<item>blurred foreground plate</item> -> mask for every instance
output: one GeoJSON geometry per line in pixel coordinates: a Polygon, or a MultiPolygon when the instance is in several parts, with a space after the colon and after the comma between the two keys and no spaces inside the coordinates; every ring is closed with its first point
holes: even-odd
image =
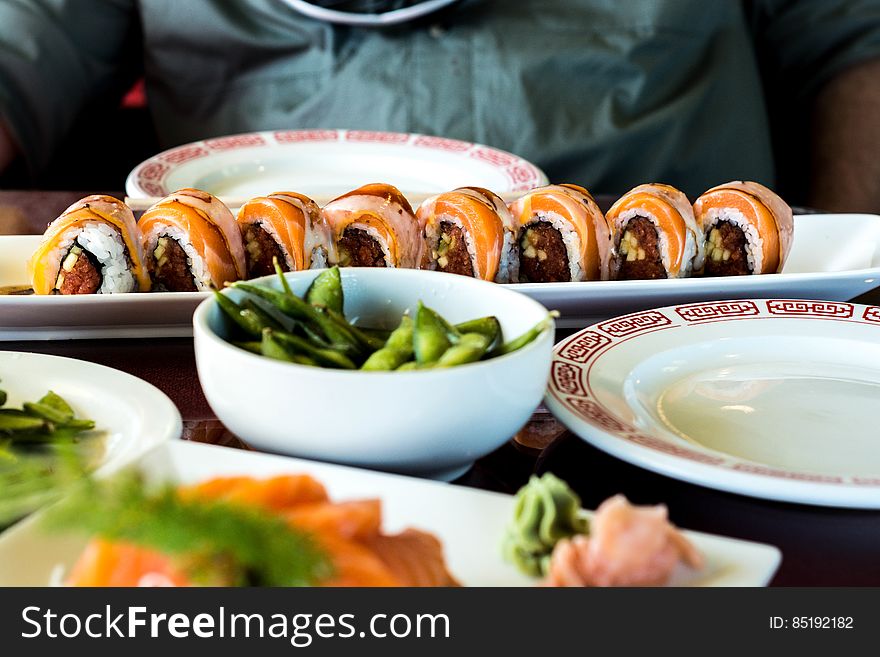
{"type": "Polygon", "coordinates": [[[625,461],[674,478],[717,489],[766,499],[841,507],[880,509],[880,435],[877,430],[880,395],[880,307],[825,301],[774,299],[724,301],[673,306],[631,314],[595,324],[556,345],[545,404],[564,424],[589,443],[625,461]]]}
{"type": "MultiPolygon", "coordinates": [[[[160,446],[139,461],[139,467],[149,478],[180,483],[192,483],[218,476],[242,475],[260,477],[291,473],[307,473],[322,481],[332,500],[379,498],[382,502],[384,530],[392,534],[407,527],[415,527],[435,533],[442,542],[450,570],[466,586],[528,586],[537,584],[501,559],[499,547],[505,525],[512,514],[514,497],[401,476],[176,440],[160,446]]],[[[47,584],[54,569],[71,567],[85,544],[82,537],[47,535],[39,528],[38,514],[0,536],[0,586],[42,586],[47,584]]],[[[706,569],[698,574],[680,571],[673,585],[708,586],[764,586],[778,568],[780,552],[772,546],[698,533],[686,532],[694,544],[706,557],[706,569]]]]}

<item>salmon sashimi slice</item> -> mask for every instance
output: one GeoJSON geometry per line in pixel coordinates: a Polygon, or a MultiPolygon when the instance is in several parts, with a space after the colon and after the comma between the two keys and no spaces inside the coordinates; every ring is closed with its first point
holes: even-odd
{"type": "Polygon", "coordinates": [[[342,539],[331,535],[321,535],[318,542],[328,553],[333,563],[334,573],[330,579],[320,582],[319,586],[338,587],[395,587],[404,585],[382,559],[367,545],[342,539]]]}
{"type": "Polygon", "coordinates": [[[447,569],[440,541],[431,534],[413,529],[407,529],[398,535],[378,535],[365,542],[369,546],[400,582],[401,586],[427,587],[442,586],[460,586],[447,569]]]}
{"type": "Polygon", "coordinates": [[[311,504],[328,501],[326,490],[322,484],[309,475],[285,475],[260,480],[249,477],[224,477],[212,479],[196,485],[179,488],[182,498],[206,498],[246,506],[256,506],[278,511],[283,511],[302,504],[311,504]]]}
{"type": "Polygon", "coordinates": [[[361,500],[349,502],[301,504],[284,512],[284,518],[292,525],[297,528],[314,532],[321,535],[334,534],[346,539],[357,540],[365,539],[378,535],[381,529],[381,502],[377,500],[361,500]]]}
{"type": "Polygon", "coordinates": [[[92,540],[88,545],[73,568],[65,583],[69,586],[86,587],[178,586],[189,586],[187,578],[175,567],[170,559],[152,550],[125,543],[100,540],[92,540]]]}

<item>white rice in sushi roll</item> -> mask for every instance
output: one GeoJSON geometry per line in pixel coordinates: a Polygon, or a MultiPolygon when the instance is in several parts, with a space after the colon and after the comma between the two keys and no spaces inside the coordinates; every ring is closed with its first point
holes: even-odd
{"type": "Polygon", "coordinates": [[[101,286],[96,292],[100,294],[129,293],[136,289],[136,281],[121,233],[106,222],[88,222],[65,231],[50,257],[49,267],[58,272],[56,282],[56,289],[63,283],[65,273],[71,271],[78,257],[86,257],[85,252],[90,254],[101,274],[101,286]],[[82,250],[83,254],[77,254],[73,249],[78,248],[82,250]]]}

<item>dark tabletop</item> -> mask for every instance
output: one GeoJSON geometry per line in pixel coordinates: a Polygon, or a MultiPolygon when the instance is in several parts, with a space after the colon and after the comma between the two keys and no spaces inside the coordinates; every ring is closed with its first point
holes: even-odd
{"type": "MultiPolygon", "coordinates": [[[[513,440],[479,461],[454,483],[513,494],[532,473],[551,471],[570,483],[580,495],[585,507],[593,508],[612,494],[623,493],[634,503],[664,503],[669,507],[672,520],[681,527],[773,544],[782,550],[783,559],[773,585],[880,585],[880,512],[826,508],[771,502],[712,490],[668,478],[628,464],[591,447],[566,430],[544,408],[539,408],[528,425],[513,440]]],[[[184,438],[239,448],[247,447],[223,428],[206,402],[199,385],[191,338],[3,342],[0,349],[44,353],[91,361],[131,373],[158,387],[175,402],[184,420],[184,438]]],[[[0,192],[0,234],[40,233],[65,207],[85,194],[60,192],[0,192]]],[[[876,290],[855,301],[866,303],[880,303],[876,290]]]]}

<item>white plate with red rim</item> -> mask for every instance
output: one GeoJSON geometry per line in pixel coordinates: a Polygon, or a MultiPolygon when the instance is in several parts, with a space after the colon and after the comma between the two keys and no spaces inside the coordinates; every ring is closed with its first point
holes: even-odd
{"type": "Polygon", "coordinates": [[[839,507],[880,509],[880,434],[876,431],[880,384],[880,307],[839,302],[780,299],[696,303],[649,310],[598,323],[560,342],[556,347],[545,404],[561,421],[587,442],[623,460],[668,476],[712,488],[766,499],[839,507]]]}
{"type": "Polygon", "coordinates": [[[166,150],[142,162],[131,171],[126,182],[126,195],[135,198],[164,196],[184,187],[198,188],[220,196],[249,198],[278,191],[295,191],[317,198],[331,198],[371,182],[384,182],[397,186],[403,193],[437,193],[468,185],[482,186],[499,193],[527,190],[547,183],[547,177],[537,166],[513,154],[480,144],[427,135],[359,130],[314,129],[253,132],[207,139],[166,150]]]}
{"type": "MultiPolygon", "coordinates": [[[[539,581],[523,575],[502,559],[500,545],[506,525],[513,512],[514,500],[512,496],[397,475],[183,441],[171,441],[142,456],[137,466],[149,479],[189,484],[220,476],[268,477],[284,474],[306,473],[323,482],[332,500],[380,499],[382,503],[383,530],[392,534],[410,526],[433,533],[442,541],[449,570],[465,586],[535,586],[539,581]]],[[[84,547],[86,539],[77,535],[52,535],[41,531],[38,513],[0,536],[0,586],[47,586],[58,568],[68,571],[84,547]]],[[[705,568],[699,572],[680,567],[673,575],[670,586],[762,586],[768,583],[778,567],[781,556],[778,549],[769,545],[695,532],[685,533],[705,558],[705,568]]]]}

